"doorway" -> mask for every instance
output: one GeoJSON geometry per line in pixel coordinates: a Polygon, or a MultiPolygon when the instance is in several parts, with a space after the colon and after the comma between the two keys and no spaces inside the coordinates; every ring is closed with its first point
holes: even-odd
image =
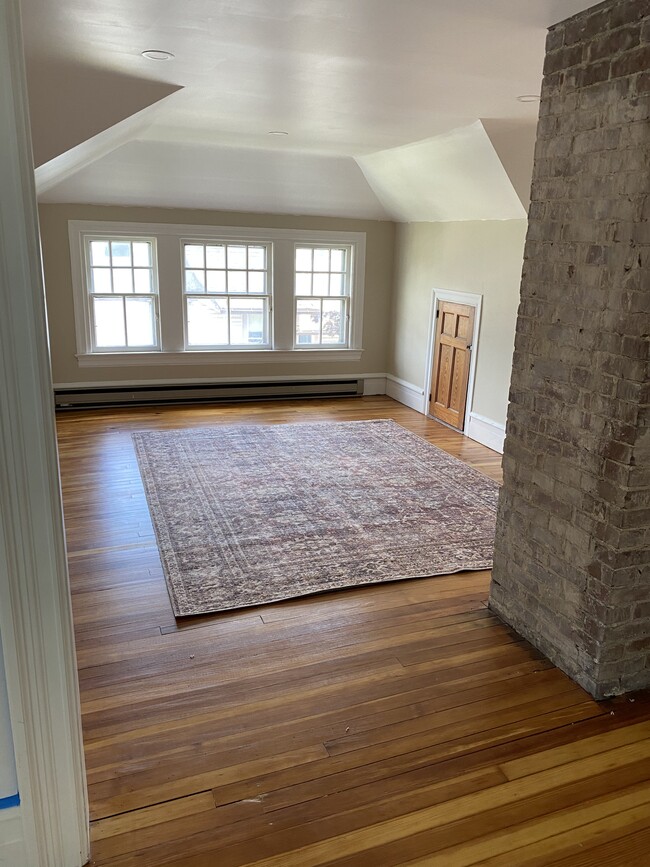
{"type": "Polygon", "coordinates": [[[465,431],[467,418],[471,409],[482,296],[449,291],[434,290],[426,396],[426,414],[461,432],[465,431]]]}

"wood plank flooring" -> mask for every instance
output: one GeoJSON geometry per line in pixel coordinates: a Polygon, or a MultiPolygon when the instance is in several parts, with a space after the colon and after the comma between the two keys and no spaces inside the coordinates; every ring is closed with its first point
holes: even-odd
{"type": "Polygon", "coordinates": [[[393,865],[504,865],[517,867],[647,863],[650,840],[650,698],[643,693],[598,704],[486,609],[490,574],[479,572],[384,584],[177,622],[172,615],[130,436],[133,430],[227,424],[390,418],[499,480],[500,456],[385,397],[362,398],[211,406],[78,411],[57,416],[92,825],[93,864],[103,867],[241,867],[245,864],[272,867],[389,867],[393,865]]]}

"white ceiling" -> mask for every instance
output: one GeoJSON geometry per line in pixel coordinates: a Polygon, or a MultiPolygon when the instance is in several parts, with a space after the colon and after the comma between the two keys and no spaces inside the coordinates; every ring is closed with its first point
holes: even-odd
{"type": "MultiPolygon", "coordinates": [[[[581,0],[184,0],[23,0],[23,17],[36,164],[47,166],[48,182],[43,200],[172,205],[286,213],[314,213],[406,219],[445,219],[450,210],[442,199],[454,196],[454,184],[447,178],[450,133],[483,122],[481,129],[504,168],[499,182],[514,188],[526,205],[537,105],[518,103],[517,95],[539,93],[546,27],[592,4],[581,0]],[[406,145],[425,143],[409,153],[410,170],[423,177],[425,205],[414,201],[412,180],[407,201],[398,202],[401,171],[383,171],[380,184],[368,165],[400,163],[406,145]],[[174,52],[176,60],[159,64],[140,57],[140,51],[154,48],[174,52]],[[125,122],[155,103],[156,108],[124,138],[125,122]],[[70,153],[84,143],[83,160],[72,163],[70,153]],[[269,137],[269,130],[288,130],[287,137],[269,137]],[[108,130],[121,129],[110,149],[108,130]]],[[[453,209],[454,219],[474,219],[477,208],[453,209]]]]}

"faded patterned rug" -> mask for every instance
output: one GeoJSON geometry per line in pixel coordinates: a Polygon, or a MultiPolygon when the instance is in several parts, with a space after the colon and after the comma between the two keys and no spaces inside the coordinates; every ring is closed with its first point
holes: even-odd
{"type": "Polygon", "coordinates": [[[264,426],[220,426],[187,430],[135,433],[133,438],[174,612],[180,616],[251,606],[334,589],[492,567],[498,484],[390,420],[354,422],[330,422],[264,426]]]}

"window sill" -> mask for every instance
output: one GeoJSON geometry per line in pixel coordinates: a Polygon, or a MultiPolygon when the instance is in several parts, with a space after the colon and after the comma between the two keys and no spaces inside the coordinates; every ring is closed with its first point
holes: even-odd
{"type": "Polygon", "coordinates": [[[363,349],[294,349],[292,350],[244,350],[222,351],[147,352],[109,353],[86,353],[76,355],[79,367],[162,366],[220,364],[289,363],[309,363],[329,361],[360,361],[363,349]]]}

